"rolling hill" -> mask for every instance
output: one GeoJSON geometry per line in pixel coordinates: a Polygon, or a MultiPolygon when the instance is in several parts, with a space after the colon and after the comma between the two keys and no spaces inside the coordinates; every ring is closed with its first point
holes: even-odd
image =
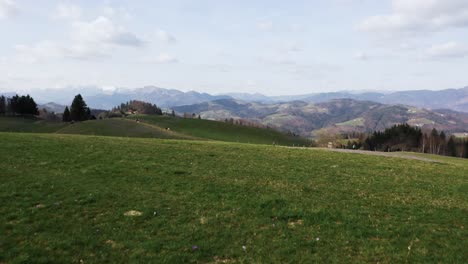
{"type": "Polygon", "coordinates": [[[167,139],[210,140],[259,144],[276,144],[288,146],[309,146],[311,142],[303,138],[288,135],[278,131],[271,129],[242,126],[215,121],[163,116],[150,116],[141,115],[137,116],[132,116],[127,119],[117,118],[97,120],[92,120],[70,124],[68,123],[47,121],[34,118],[24,118],[0,117],[0,131],[5,132],[51,133],[66,134],[98,135],[103,136],[128,137],[156,138],[167,139]]]}
{"type": "Polygon", "coordinates": [[[350,99],[338,99],[323,103],[309,103],[301,101],[296,101],[284,103],[274,103],[270,104],[252,103],[229,99],[215,101],[192,105],[176,107],[175,111],[200,114],[204,118],[222,120],[226,118],[239,118],[253,120],[261,124],[275,127],[287,131],[291,131],[306,137],[313,135],[318,130],[325,129],[331,132],[368,132],[376,130],[382,130],[395,124],[406,123],[424,128],[435,128],[449,132],[461,132],[468,131],[468,114],[447,110],[429,110],[403,105],[388,105],[367,101],[358,101],[350,99]]]}
{"type": "Polygon", "coordinates": [[[310,263],[378,262],[383,263],[427,263],[431,262],[462,263],[467,259],[468,164],[465,160],[443,157],[429,157],[441,160],[436,162],[332,152],[318,149],[289,148],[221,142],[104,137],[75,135],[0,133],[0,205],[0,263],[34,262],[77,263],[310,263]]]}

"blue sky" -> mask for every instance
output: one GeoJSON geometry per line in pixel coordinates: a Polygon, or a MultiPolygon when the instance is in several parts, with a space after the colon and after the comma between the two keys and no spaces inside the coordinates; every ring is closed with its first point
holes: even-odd
{"type": "Polygon", "coordinates": [[[179,0],[165,1],[122,0],[118,1],[70,1],[0,0],[0,32],[3,37],[0,46],[0,91],[30,91],[48,88],[66,89],[72,86],[94,86],[110,90],[121,87],[134,88],[150,85],[187,91],[194,90],[212,93],[241,92],[260,93],[271,95],[294,94],[347,90],[396,90],[462,88],[468,84],[468,0],[392,0],[262,1],[179,0]]]}

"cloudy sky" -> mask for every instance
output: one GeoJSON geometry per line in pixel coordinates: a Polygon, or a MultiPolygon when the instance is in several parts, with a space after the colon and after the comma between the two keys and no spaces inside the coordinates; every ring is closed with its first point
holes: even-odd
{"type": "Polygon", "coordinates": [[[195,90],[213,93],[236,92],[257,92],[272,95],[348,90],[395,90],[461,88],[468,85],[468,0],[295,0],[291,1],[269,0],[164,0],[74,1],[0,0],[0,91],[25,91],[37,89],[95,85],[107,89],[118,87],[140,87],[148,85],[185,90],[195,90]]]}

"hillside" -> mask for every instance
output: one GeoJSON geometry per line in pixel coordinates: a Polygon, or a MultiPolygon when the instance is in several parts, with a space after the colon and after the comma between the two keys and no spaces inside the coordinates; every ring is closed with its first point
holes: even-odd
{"type": "Polygon", "coordinates": [[[155,138],[168,139],[183,139],[214,140],[232,142],[259,144],[276,144],[288,146],[298,145],[305,146],[311,145],[308,140],[298,137],[290,136],[280,132],[271,129],[247,127],[207,120],[191,119],[187,119],[176,117],[142,115],[137,116],[131,116],[127,119],[117,118],[97,120],[91,120],[83,122],[78,122],[73,124],[67,123],[46,121],[33,118],[22,118],[0,117],[0,132],[18,132],[72,134],[129,137],[155,138]],[[135,119],[139,119],[138,123],[135,119]]]}
{"type": "Polygon", "coordinates": [[[53,133],[67,126],[68,124],[60,122],[53,122],[39,119],[35,118],[23,118],[19,117],[17,118],[0,116],[0,132],[16,132],[39,133],[53,133]]]}
{"type": "Polygon", "coordinates": [[[351,259],[360,262],[401,263],[426,263],[430,262],[461,263],[467,259],[468,162],[445,157],[438,163],[404,159],[330,152],[322,150],[289,148],[231,143],[118,138],[68,135],[0,133],[0,180],[0,262],[9,263],[25,262],[88,263],[237,263],[346,263],[351,259]]]}
{"type": "Polygon", "coordinates": [[[468,114],[447,110],[429,110],[403,105],[386,105],[369,101],[358,101],[350,99],[338,99],[323,103],[309,103],[301,101],[296,101],[284,103],[274,103],[270,104],[252,103],[228,99],[186,106],[176,107],[176,111],[200,114],[203,118],[223,120],[227,118],[240,118],[253,120],[265,125],[272,126],[285,131],[289,130],[306,137],[310,136],[320,129],[325,129],[331,132],[367,132],[377,130],[382,130],[398,123],[406,123],[425,128],[435,128],[449,132],[461,132],[468,131],[468,114]]]}
{"type": "Polygon", "coordinates": [[[92,120],[71,124],[59,130],[55,131],[55,133],[62,134],[94,135],[108,136],[125,137],[157,138],[164,139],[193,139],[193,137],[165,130],[157,126],[151,126],[136,122],[133,120],[112,118],[114,119],[92,120]]]}

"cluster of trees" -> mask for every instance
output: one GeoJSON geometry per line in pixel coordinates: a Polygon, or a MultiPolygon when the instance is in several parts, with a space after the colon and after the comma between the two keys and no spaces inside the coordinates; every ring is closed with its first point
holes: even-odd
{"type": "Polygon", "coordinates": [[[401,125],[396,125],[383,131],[378,131],[366,136],[362,134],[356,135],[359,138],[353,141],[349,140],[347,144],[340,145],[341,148],[358,149],[362,149],[374,151],[384,151],[388,152],[397,151],[409,151],[433,154],[468,158],[468,140],[446,135],[443,131],[439,131],[434,128],[430,131],[424,132],[419,128],[411,126],[407,124],[399,124],[401,125]]]}
{"type": "Polygon", "coordinates": [[[399,125],[395,125],[383,131],[376,131],[364,141],[363,145],[364,149],[375,151],[417,151],[419,148],[421,140],[423,136],[422,132],[419,128],[413,127],[407,124],[403,124],[399,125]]]}
{"type": "Polygon", "coordinates": [[[157,105],[141,101],[135,100],[131,100],[116,107],[112,109],[112,112],[119,112],[122,114],[131,114],[136,113],[140,114],[157,115],[163,115],[162,109],[157,106],[157,105]]]}
{"type": "Polygon", "coordinates": [[[16,95],[8,99],[4,96],[0,96],[0,114],[25,115],[38,115],[39,113],[38,108],[36,103],[32,97],[28,95],[24,96],[16,95]]]}
{"type": "Polygon", "coordinates": [[[70,108],[66,107],[62,116],[62,122],[79,121],[83,121],[92,119],[96,119],[91,113],[91,109],[87,106],[81,94],[79,94],[75,96],[70,108]]]}
{"type": "Polygon", "coordinates": [[[421,152],[433,154],[468,158],[468,140],[461,138],[457,138],[453,135],[448,137],[446,135],[443,131],[439,132],[435,128],[429,133],[425,133],[422,138],[421,143],[421,152]]]}

